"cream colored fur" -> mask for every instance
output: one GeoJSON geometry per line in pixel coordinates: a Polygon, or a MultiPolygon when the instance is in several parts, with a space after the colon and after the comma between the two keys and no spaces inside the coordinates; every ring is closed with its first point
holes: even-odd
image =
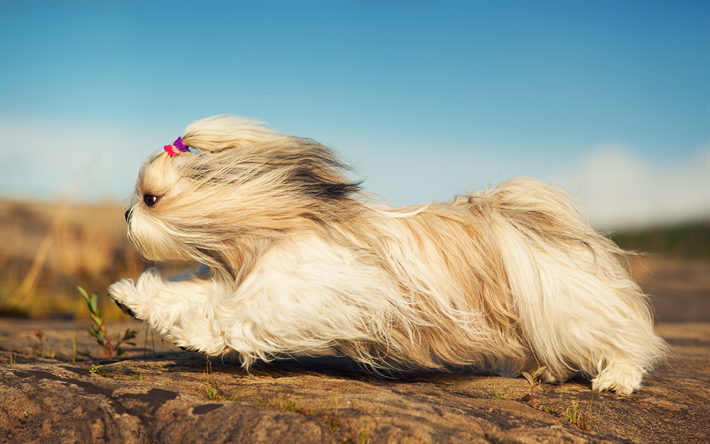
{"type": "Polygon", "coordinates": [[[594,389],[630,393],[640,388],[642,377],[665,354],[666,344],[653,332],[653,317],[646,297],[630,278],[624,266],[626,253],[589,227],[581,207],[562,190],[528,178],[511,179],[481,191],[459,196],[451,202],[396,209],[371,204],[344,175],[346,168],[329,149],[311,140],[282,135],[246,119],[220,115],[193,123],[184,131],[183,143],[195,149],[172,158],[162,151],[151,156],[140,169],[135,197],[128,214],[129,236],[146,260],[195,260],[210,268],[204,273],[191,273],[165,281],[154,268],[145,272],[135,284],[127,279],[110,286],[109,293],[122,307],[181,346],[212,355],[237,352],[245,365],[291,355],[341,353],[373,368],[416,368],[449,370],[462,366],[513,374],[547,365],[546,381],[565,380],[577,370],[591,376],[594,389]]]}

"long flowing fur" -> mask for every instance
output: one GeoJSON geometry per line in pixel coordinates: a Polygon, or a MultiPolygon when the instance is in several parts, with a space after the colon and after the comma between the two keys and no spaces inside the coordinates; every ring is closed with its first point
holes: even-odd
{"type": "Polygon", "coordinates": [[[140,169],[135,199],[127,215],[129,236],[145,259],[158,261],[170,259],[195,260],[209,267],[208,273],[189,273],[178,279],[164,280],[154,268],[145,272],[136,283],[124,279],[108,289],[118,304],[183,347],[211,354],[238,353],[246,367],[256,361],[303,353],[341,353],[372,367],[447,369],[462,366],[513,373],[546,365],[546,381],[564,380],[578,370],[592,376],[595,389],[630,393],[640,387],[642,376],[665,354],[666,344],[653,332],[653,317],[646,296],[629,277],[625,267],[626,253],[590,228],[581,206],[562,190],[529,178],[515,178],[478,192],[457,196],[452,202],[397,209],[369,204],[356,183],[345,177],[347,168],[329,149],[314,141],[276,133],[253,121],[231,116],[217,116],[193,123],[184,131],[182,142],[195,149],[172,158],[162,151],[151,156],[140,169]]]}

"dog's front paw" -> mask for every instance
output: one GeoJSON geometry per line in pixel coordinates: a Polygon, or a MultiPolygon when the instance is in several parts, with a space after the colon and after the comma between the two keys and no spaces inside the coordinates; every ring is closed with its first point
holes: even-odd
{"type": "Polygon", "coordinates": [[[135,305],[135,295],[136,291],[135,286],[132,280],[125,280],[125,279],[111,285],[108,289],[109,295],[123,313],[137,319],[134,309],[131,308],[131,305],[135,305]]]}
{"type": "Polygon", "coordinates": [[[147,320],[150,312],[150,300],[160,293],[161,285],[161,279],[159,271],[155,267],[145,271],[140,277],[136,283],[129,279],[125,279],[115,283],[108,288],[109,295],[123,312],[137,319],[147,320]]]}

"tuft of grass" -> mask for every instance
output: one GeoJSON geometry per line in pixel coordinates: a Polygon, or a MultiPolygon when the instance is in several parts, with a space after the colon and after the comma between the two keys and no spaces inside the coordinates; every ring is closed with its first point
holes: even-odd
{"type": "Polygon", "coordinates": [[[33,333],[39,342],[39,345],[33,348],[38,352],[39,356],[43,358],[48,357],[53,359],[55,355],[55,352],[49,350],[49,346],[45,341],[45,334],[41,330],[33,331],[33,333]]]}
{"type": "Polygon", "coordinates": [[[576,426],[582,429],[587,430],[583,417],[579,404],[577,401],[572,401],[572,410],[568,407],[563,414],[563,418],[571,424],[576,426]]]}
{"type": "Polygon", "coordinates": [[[267,408],[279,409],[283,411],[289,411],[306,416],[311,416],[315,415],[315,410],[307,408],[302,404],[301,400],[292,398],[292,397],[281,394],[279,397],[270,399],[264,398],[257,399],[257,405],[267,408]]]}
{"type": "Polygon", "coordinates": [[[239,390],[236,394],[230,395],[223,393],[219,387],[218,383],[214,380],[212,372],[211,362],[207,356],[206,359],[206,369],[204,373],[206,377],[205,385],[202,389],[203,392],[209,400],[214,400],[218,401],[220,400],[237,401],[239,398],[239,390]]]}
{"type": "Polygon", "coordinates": [[[501,399],[510,399],[510,395],[503,397],[502,394],[498,393],[494,386],[493,385],[492,381],[489,377],[488,380],[491,390],[495,398],[500,400],[501,399]]]}
{"type": "MultiPolygon", "coordinates": [[[[315,409],[307,407],[303,404],[302,400],[289,395],[284,395],[282,392],[279,396],[270,398],[260,398],[256,400],[256,404],[264,408],[279,409],[283,411],[288,411],[311,417],[318,417],[320,414],[320,420],[325,424],[332,433],[337,434],[340,430],[340,419],[338,405],[338,398],[337,393],[332,399],[333,404],[320,413],[315,409]]],[[[369,433],[367,425],[367,420],[364,420],[357,440],[358,444],[367,444],[369,441],[369,433]]],[[[353,438],[340,436],[337,440],[344,443],[354,443],[353,438]]]]}
{"type": "Polygon", "coordinates": [[[490,378],[489,377],[488,381],[494,396],[497,399],[501,399],[501,397],[494,387],[490,378]]]}
{"type": "Polygon", "coordinates": [[[204,391],[206,395],[209,400],[220,400],[222,397],[218,384],[214,381],[207,381],[206,386],[204,391]]]}
{"type": "MultiPolygon", "coordinates": [[[[278,397],[270,399],[266,398],[261,398],[256,401],[257,405],[266,408],[271,408],[294,412],[306,416],[316,416],[316,410],[305,407],[301,402],[301,401],[290,396],[285,396],[282,394],[278,397]]],[[[337,402],[337,396],[336,396],[333,410],[327,409],[323,411],[321,419],[329,428],[330,432],[336,432],[339,428],[339,418],[337,402]]]]}
{"type": "Polygon", "coordinates": [[[333,413],[329,418],[328,410],[324,411],[323,417],[322,419],[324,423],[328,425],[331,432],[336,432],[339,428],[338,405],[338,401],[336,393],[334,400],[334,409],[333,413]]]}
{"type": "Polygon", "coordinates": [[[98,308],[98,294],[93,293],[90,297],[83,288],[77,287],[80,293],[85,300],[87,304],[92,322],[91,326],[84,329],[88,333],[95,338],[98,344],[104,348],[104,357],[111,359],[114,355],[117,357],[121,356],[125,351],[120,347],[124,343],[131,345],[136,345],[132,342],[127,342],[136,337],[137,332],[127,329],[122,338],[119,339],[107,333],[106,325],[98,308]]]}
{"type": "Polygon", "coordinates": [[[16,355],[14,353],[10,353],[10,365],[16,365],[16,355]]]}
{"type": "Polygon", "coordinates": [[[364,420],[363,423],[362,427],[360,431],[359,439],[358,443],[361,444],[367,444],[369,441],[369,436],[367,426],[367,420],[364,420]]]}
{"type": "Polygon", "coordinates": [[[221,393],[217,382],[213,379],[211,363],[208,356],[206,359],[206,371],[205,369],[206,381],[204,391],[208,399],[213,400],[217,400],[221,399],[221,393]]]}
{"type": "Polygon", "coordinates": [[[285,398],[279,401],[279,409],[286,411],[290,411],[301,414],[307,416],[311,416],[314,414],[313,410],[308,409],[304,407],[299,400],[295,400],[291,398],[285,398]]]}
{"type": "Polygon", "coordinates": [[[103,370],[103,365],[92,365],[91,367],[86,369],[90,372],[90,373],[99,375],[100,376],[107,378],[113,378],[116,376],[103,370]]]}
{"type": "Polygon", "coordinates": [[[572,406],[565,408],[562,398],[562,393],[563,385],[560,388],[560,403],[564,411],[561,415],[562,418],[571,424],[583,430],[591,430],[592,418],[592,407],[595,393],[594,390],[587,406],[587,414],[584,416],[583,410],[579,402],[575,401],[572,401],[572,406]]]}
{"type": "Polygon", "coordinates": [[[75,334],[72,341],[73,343],[73,350],[72,361],[70,362],[74,363],[76,362],[77,350],[78,333],[79,327],[79,323],[77,319],[75,334]]]}
{"type": "Polygon", "coordinates": [[[144,379],[141,371],[135,371],[133,375],[132,374],[132,379],[135,380],[142,380],[144,379]]]}
{"type": "Polygon", "coordinates": [[[577,401],[572,401],[572,408],[566,408],[564,413],[563,413],[562,417],[571,424],[583,430],[591,430],[591,408],[592,400],[589,404],[588,414],[585,416],[580,405],[577,401]]]}

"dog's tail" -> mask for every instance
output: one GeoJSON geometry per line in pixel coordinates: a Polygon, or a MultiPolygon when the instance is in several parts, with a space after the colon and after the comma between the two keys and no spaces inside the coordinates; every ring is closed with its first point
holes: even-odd
{"type": "Polygon", "coordinates": [[[594,231],[589,224],[583,207],[571,196],[559,188],[528,178],[517,178],[505,181],[476,195],[468,196],[470,203],[490,215],[491,227],[496,236],[524,337],[531,349],[534,359],[541,365],[547,365],[554,376],[560,378],[574,370],[580,370],[590,375],[597,375],[606,367],[619,362],[637,366],[642,374],[664,355],[667,345],[653,332],[653,314],[646,296],[630,278],[626,268],[627,254],[606,237],[594,231]]]}

